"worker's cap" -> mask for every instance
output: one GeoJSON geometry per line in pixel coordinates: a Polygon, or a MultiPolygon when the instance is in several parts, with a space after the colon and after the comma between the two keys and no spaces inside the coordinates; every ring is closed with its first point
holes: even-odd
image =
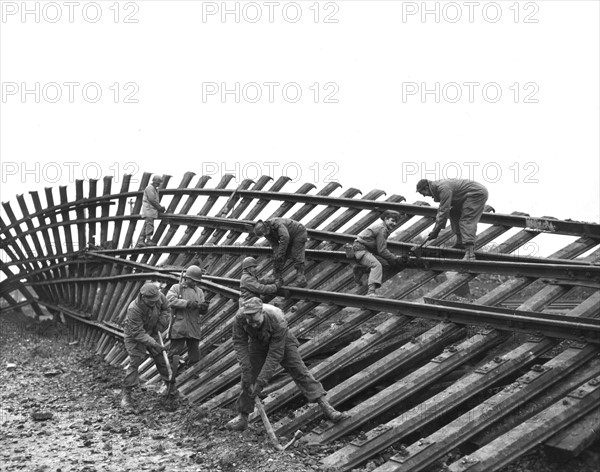
{"type": "Polygon", "coordinates": [[[243,260],[242,264],[242,268],[245,269],[247,269],[252,267],[256,267],[258,264],[255,258],[251,257],[247,257],[243,260]]]}
{"type": "Polygon", "coordinates": [[[158,301],[160,298],[160,293],[158,288],[155,284],[151,283],[145,283],[140,290],[140,294],[144,297],[148,299],[150,301],[158,301]]]}
{"type": "Polygon", "coordinates": [[[417,182],[416,190],[417,192],[421,192],[423,190],[428,188],[429,182],[427,179],[422,179],[417,182]]]}
{"type": "Polygon", "coordinates": [[[159,175],[154,175],[152,179],[152,182],[160,183],[159,184],[163,182],[163,180],[161,176],[159,175]]]}
{"type": "Polygon", "coordinates": [[[266,224],[261,220],[260,220],[255,223],[254,228],[254,234],[257,236],[264,236],[266,233],[266,224]]]}
{"type": "Polygon", "coordinates": [[[393,218],[397,221],[401,218],[401,214],[399,212],[392,210],[385,210],[379,219],[384,220],[389,218],[393,218]]]}
{"type": "Polygon", "coordinates": [[[243,311],[244,315],[250,315],[258,312],[262,310],[263,304],[262,300],[257,297],[253,297],[243,302],[243,311]]]}

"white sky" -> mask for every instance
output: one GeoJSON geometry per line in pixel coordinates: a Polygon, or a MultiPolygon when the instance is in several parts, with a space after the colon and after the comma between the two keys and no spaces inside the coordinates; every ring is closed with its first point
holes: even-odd
{"type": "Polygon", "coordinates": [[[118,191],[123,173],[148,171],[173,175],[170,186],[177,186],[185,171],[213,174],[212,187],[224,173],[235,173],[239,181],[263,172],[276,178],[285,173],[300,183],[313,182],[320,188],[331,179],[366,192],[375,188],[404,195],[409,203],[424,199],[414,191],[417,180],[461,176],[487,184],[491,203],[499,213],[518,212],[596,222],[600,221],[599,160],[599,1],[469,2],[336,1],[332,2],[225,2],[231,13],[222,18],[223,2],[173,1],[112,2],[1,2],[0,73],[2,92],[0,124],[1,202],[13,200],[16,194],[70,183],[79,178],[115,175],[113,190],[118,191]],[[234,90],[239,82],[239,94],[220,95],[221,88],[234,90]],[[91,104],[99,89],[103,96],[91,104]],[[259,90],[263,97],[251,104],[259,90]],[[292,104],[298,89],[303,95],[292,104]],[[422,97],[424,87],[432,92],[422,97]]]}

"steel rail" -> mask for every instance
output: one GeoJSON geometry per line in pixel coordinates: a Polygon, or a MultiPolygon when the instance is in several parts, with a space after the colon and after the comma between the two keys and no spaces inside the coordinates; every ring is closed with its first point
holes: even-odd
{"type": "MultiPolygon", "coordinates": [[[[223,229],[228,229],[232,231],[250,232],[254,222],[246,220],[238,220],[227,218],[185,215],[166,215],[162,218],[179,225],[184,224],[223,229]]],[[[514,262],[521,262],[547,264],[560,264],[579,265],[583,267],[600,268],[600,264],[594,264],[584,261],[578,261],[544,258],[487,252],[477,252],[478,257],[484,260],[514,262]]],[[[315,240],[333,242],[343,244],[353,242],[357,238],[355,234],[339,233],[321,230],[307,229],[308,237],[315,240]]],[[[435,246],[430,246],[422,250],[424,257],[442,258],[462,255],[462,251],[450,248],[435,246]]],[[[92,218],[85,220],[91,223],[121,220],[136,220],[142,218],[138,215],[118,215],[120,216],[92,218]]],[[[126,249],[101,250],[99,251],[110,254],[135,254],[152,252],[154,248],[143,248],[137,249],[130,248],[126,249]]],[[[392,241],[388,241],[388,247],[404,253],[415,247],[415,244],[392,241]]],[[[40,228],[36,228],[0,241],[0,248],[31,233],[37,232],[40,228]]],[[[52,228],[62,226],[71,225],[75,222],[68,220],[50,224],[44,228],[52,228]]],[[[160,248],[184,248],[193,249],[197,246],[153,246],[160,248]]],[[[257,246],[232,246],[240,248],[257,248],[257,246]]],[[[214,248],[223,246],[209,246],[214,248]]],[[[245,254],[243,251],[237,254],[245,254]]]]}
{"type": "MultiPolygon", "coordinates": [[[[394,210],[413,215],[435,217],[438,208],[409,204],[336,197],[309,195],[291,193],[230,189],[178,188],[161,188],[161,195],[188,195],[218,197],[229,197],[235,194],[242,198],[252,198],[318,205],[324,205],[375,211],[394,210]]],[[[525,228],[532,231],[592,237],[600,240],[600,224],[593,222],[581,222],[560,220],[550,217],[536,217],[490,213],[483,213],[480,223],[525,228]]],[[[79,205],[87,206],[102,203],[119,198],[138,197],[142,195],[143,191],[128,192],[92,198],[84,198],[78,201],[65,203],[45,210],[42,214],[33,213],[30,217],[44,217],[51,214],[73,210],[79,205]]],[[[0,234],[7,230],[24,223],[27,219],[23,218],[0,230],[0,234]]]]}
{"type": "MultiPolygon", "coordinates": [[[[373,298],[357,295],[286,287],[283,291],[287,297],[296,299],[383,312],[395,313],[410,316],[451,322],[470,325],[483,325],[488,328],[526,332],[534,331],[553,338],[572,339],[600,344],[600,319],[592,318],[579,318],[574,322],[571,317],[547,313],[533,312],[480,305],[464,304],[435,299],[427,300],[430,304],[423,304],[393,299],[373,298]]],[[[239,291],[211,281],[200,281],[202,287],[230,298],[239,298],[239,291]]],[[[82,280],[77,278],[47,282],[54,284],[112,280],[111,277],[95,277],[82,280]]],[[[117,279],[147,279],[149,273],[119,275],[117,279]]],[[[154,277],[166,280],[177,280],[177,276],[154,272],[154,277]]],[[[30,285],[36,285],[40,282],[34,282],[30,285]]]]}

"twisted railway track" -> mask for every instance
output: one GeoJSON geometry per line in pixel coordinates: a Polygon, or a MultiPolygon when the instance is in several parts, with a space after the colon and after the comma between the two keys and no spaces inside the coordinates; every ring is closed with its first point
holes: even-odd
{"type": "MultiPolygon", "coordinates": [[[[0,226],[3,311],[30,305],[38,316],[49,312],[67,318],[80,338],[111,364],[127,364],[120,326],[128,304],[144,281],[153,280],[168,286],[177,281],[182,270],[194,262],[209,269],[202,284],[212,303],[203,323],[202,360],[179,376],[180,390],[194,403],[205,408],[228,407],[237,396],[239,372],[229,335],[237,304],[241,260],[247,255],[258,257],[260,273],[270,270],[269,248],[250,232],[255,219],[285,216],[303,222],[308,229],[307,262],[308,289],[283,287],[272,301],[285,311],[292,330],[303,343],[300,349],[314,376],[328,386],[330,402],[352,415],[336,425],[324,421],[311,405],[299,407],[297,388],[282,374],[275,377],[264,403],[266,411],[281,416],[274,426],[278,435],[289,435],[302,427],[310,443],[336,446],[322,464],[349,471],[385,451],[395,451],[376,471],[419,471],[438,463],[457,448],[471,452],[444,466],[447,470],[496,470],[542,442],[572,455],[579,452],[598,437],[589,423],[600,407],[600,250],[600,224],[507,214],[483,213],[475,262],[462,262],[459,252],[450,248],[452,234],[446,229],[419,258],[386,275],[383,299],[365,298],[365,289],[353,287],[351,268],[341,247],[390,208],[404,213],[388,247],[393,251],[405,254],[434,222],[435,208],[375,189],[363,195],[358,189],[329,184],[318,190],[311,184],[300,185],[294,192],[284,192],[288,179],[273,181],[268,175],[230,189],[234,175],[226,175],[211,189],[208,177],[186,173],[177,187],[169,187],[170,175],[163,178],[162,203],[168,208],[154,234],[155,247],[136,249],[131,246],[139,230],[142,193],[152,174],[144,173],[137,190],[130,190],[131,176],[126,176],[116,194],[110,177],[102,179],[102,195],[98,194],[99,181],[76,181],[73,197],[65,187],[45,191],[45,205],[37,192],[30,192],[30,204],[20,194],[16,199],[20,215],[5,201],[0,226]],[[541,235],[569,235],[573,241],[547,258],[531,257],[524,248],[541,235]]],[[[158,379],[150,360],[141,366],[142,376],[149,383],[158,379]]]]}

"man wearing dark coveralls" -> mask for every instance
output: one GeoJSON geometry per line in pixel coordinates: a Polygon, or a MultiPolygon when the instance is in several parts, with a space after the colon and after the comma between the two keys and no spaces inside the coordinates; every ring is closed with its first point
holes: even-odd
{"type": "Polygon", "coordinates": [[[273,249],[273,262],[275,279],[280,281],[282,286],[282,272],[287,258],[291,258],[296,272],[294,285],[300,287],[307,287],[307,281],[304,273],[305,269],[305,247],[307,240],[307,232],[305,227],[300,223],[291,219],[285,218],[273,218],[265,221],[259,220],[254,227],[254,232],[256,236],[266,238],[273,249]]]}
{"type": "Polygon", "coordinates": [[[166,296],[172,311],[172,318],[169,335],[171,340],[169,354],[172,361],[173,375],[177,374],[180,359],[187,346],[188,352],[188,367],[196,364],[199,360],[199,341],[202,335],[201,330],[201,317],[208,312],[208,304],[205,299],[203,290],[198,286],[203,274],[202,269],[195,264],[187,268],[182,283],[172,285],[166,296]]]}
{"type": "Polygon", "coordinates": [[[298,351],[298,341],[288,328],[284,313],[279,308],[262,302],[257,296],[246,301],[236,315],[233,327],[233,344],[241,370],[241,391],[235,405],[240,414],[226,425],[229,430],[242,431],[247,428],[248,416],[254,409],[254,397],[259,396],[280,364],[288,372],[302,393],[309,402],[317,402],[328,419],[337,422],[347,415],[334,409],[325,398],[326,393],[322,386],[307,369],[298,351]]]}
{"type": "Polygon", "coordinates": [[[132,389],[139,384],[138,368],[146,357],[146,351],[150,354],[163,381],[168,384],[169,379],[168,368],[163,356],[164,347],[159,343],[158,332],[165,330],[168,326],[171,312],[166,297],[161,293],[156,285],[151,283],[146,283],[141,288],[138,296],[128,306],[126,318],[123,324],[124,330],[124,344],[129,357],[129,363],[123,383],[121,406],[127,409],[134,409],[135,407],[132,397],[132,389]]]}
{"type": "Polygon", "coordinates": [[[460,249],[465,248],[464,260],[475,260],[474,244],[476,239],[477,225],[483,213],[488,196],[488,189],[481,184],[467,179],[451,179],[432,181],[423,178],[417,184],[417,192],[424,196],[433,197],[434,201],[439,203],[435,225],[432,231],[428,236],[429,240],[436,239],[449,218],[452,230],[456,236],[456,241],[453,247],[460,249]]]}
{"type": "Polygon", "coordinates": [[[257,296],[262,299],[262,295],[275,294],[280,287],[281,280],[274,280],[272,281],[267,278],[259,279],[257,275],[257,268],[258,264],[255,258],[251,257],[246,257],[242,263],[242,275],[240,279],[240,297],[239,302],[241,307],[244,301],[257,296]]]}
{"type": "Polygon", "coordinates": [[[152,179],[152,183],[148,185],[144,191],[142,203],[142,210],[141,215],[144,219],[144,224],[135,247],[156,246],[156,243],[151,240],[154,232],[154,219],[158,217],[159,213],[164,213],[167,209],[160,204],[159,187],[163,181],[161,177],[156,174],[152,179]]]}

